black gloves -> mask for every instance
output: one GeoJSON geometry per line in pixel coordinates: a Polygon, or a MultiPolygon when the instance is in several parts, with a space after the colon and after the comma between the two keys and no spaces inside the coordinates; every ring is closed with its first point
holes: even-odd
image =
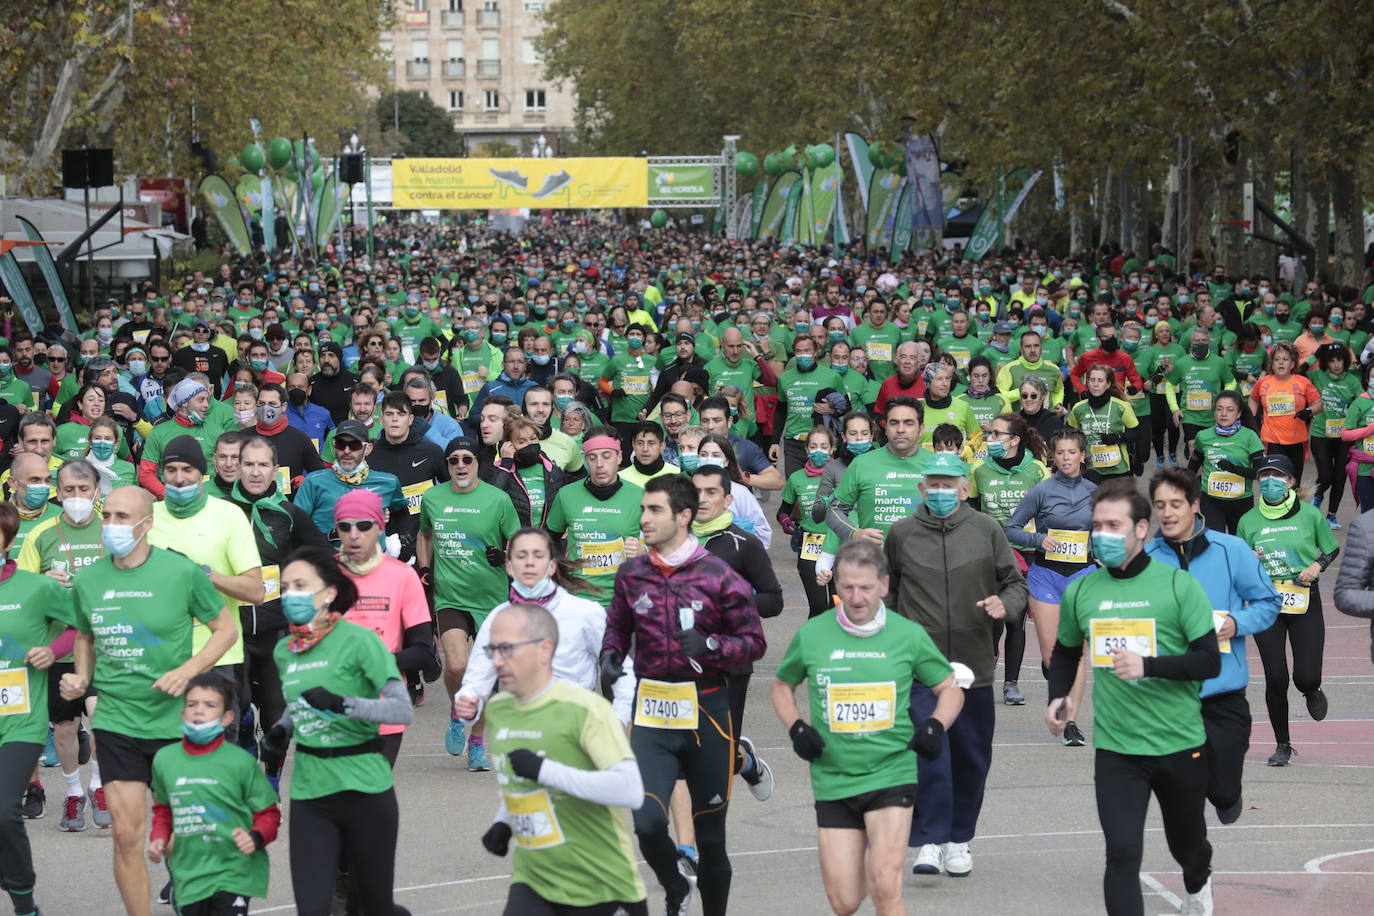
{"type": "Polygon", "coordinates": [[[259,759],[266,765],[273,767],[279,766],[285,759],[291,736],[290,730],[278,722],[265,732],[259,741],[259,759]]]}
{"type": "Polygon", "coordinates": [[[933,760],[939,757],[943,750],[944,726],[938,719],[931,717],[916,729],[909,746],[913,750],[921,757],[928,760],[933,760]]]}
{"type": "Polygon", "coordinates": [[[813,761],[821,756],[825,748],[825,739],[815,728],[799,718],[789,730],[789,736],[792,741],[794,751],[802,760],[813,761]]]}
{"type": "Polygon", "coordinates": [[[1099,436],[1099,443],[1106,445],[1116,445],[1124,442],[1124,436],[1119,433],[1105,433],[1099,436]]]}
{"type": "Polygon", "coordinates": [[[609,694],[611,688],[620,678],[624,673],[621,660],[617,659],[613,652],[607,651],[600,655],[598,663],[603,691],[609,694]]]}
{"type": "Polygon", "coordinates": [[[1241,467],[1234,462],[1228,459],[1221,459],[1217,461],[1217,469],[1234,474],[1239,474],[1243,473],[1245,469],[1241,467]]]}
{"type": "Polygon", "coordinates": [[[697,658],[706,654],[709,650],[707,638],[694,628],[678,631],[675,636],[679,641],[683,651],[689,658],[697,658]]]}
{"type": "Polygon", "coordinates": [[[507,759],[513,772],[523,779],[537,782],[544,758],[528,749],[520,748],[507,753],[507,759]]]}
{"type": "Polygon", "coordinates": [[[507,854],[512,833],[511,829],[506,823],[498,821],[491,826],[482,836],[481,841],[489,853],[502,858],[507,854]]]}
{"type": "Polygon", "coordinates": [[[416,566],[416,572],[423,587],[427,589],[432,589],[433,585],[432,568],[428,566],[420,567],[416,566]]]}
{"type": "Polygon", "coordinates": [[[338,714],[345,714],[344,697],[334,693],[323,687],[317,686],[304,691],[301,696],[311,706],[316,710],[332,712],[338,714]]]}
{"type": "Polygon", "coordinates": [[[506,558],[505,552],[501,547],[489,546],[485,550],[485,554],[488,564],[492,567],[500,567],[504,565],[506,558]]]}
{"type": "Polygon", "coordinates": [[[1296,417],[1306,423],[1311,423],[1313,416],[1313,411],[1309,408],[1304,408],[1296,413],[1296,417]]]}

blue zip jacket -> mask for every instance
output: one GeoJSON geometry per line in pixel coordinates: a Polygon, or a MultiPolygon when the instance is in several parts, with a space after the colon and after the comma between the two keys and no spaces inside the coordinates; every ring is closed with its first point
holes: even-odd
{"type": "Polygon", "coordinates": [[[1154,559],[1171,566],[1189,571],[1202,583],[1214,610],[1228,612],[1235,621],[1236,633],[1230,640],[1230,651],[1221,653],[1221,670],[1218,676],[1204,681],[1200,694],[1202,698],[1243,689],[1248,685],[1248,668],[1244,636],[1264,631],[1274,624],[1281,606],[1281,598],[1251,547],[1239,537],[1205,528],[1199,519],[1190,540],[1171,544],[1161,533],[1145,544],[1145,551],[1154,559]]]}
{"type": "MultiPolygon", "coordinates": [[[[308,473],[296,494],[294,504],[310,516],[318,529],[336,543],[338,538],[334,533],[334,505],[342,496],[355,487],[340,480],[334,469],[326,469],[308,473]]],[[[382,500],[383,508],[390,511],[394,518],[399,518],[401,513],[409,513],[409,505],[396,475],[370,468],[367,477],[358,487],[378,493],[382,500]]],[[[380,531],[378,537],[385,537],[385,531],[380,531]]]]}

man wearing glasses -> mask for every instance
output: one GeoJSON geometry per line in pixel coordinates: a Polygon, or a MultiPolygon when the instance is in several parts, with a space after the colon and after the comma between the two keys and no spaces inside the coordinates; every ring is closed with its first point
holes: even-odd
{"type": "Polygon", "coordinates": [[[214,331],[209,323],[203,319],[198,319],[191,328],[192,340],[190,345],[175,352],[172,356],[171,364],[189,373],[198,372],[204,374],[212,381],[214,388],[214,396],[217,400],[222,394],[223,380],[228,370],[228,358],[224,351],[213,345],[214,331]]]}
{"type": "MultiPolygon", "coordinates": [[[[333,442],[336,456],[334,467],[314,471],[306,475],[297,492],[295,504],[309,514],[319,529],[329,535],[334,529],[334,504],[347,493],[359,488],[378,493],[392,518],[400,519],[409,509],[397,476],[371,469],[365,459],[372,446],[366,428],[358,420],[346,420],[337,427],[333,442]]],[[[263,420],[260,400],[259,413],[259,434],[263,420]]],[[[275,395],[280,399],[280,391],[273,391],[275,395]]],[[[337,544],[337,536],[330,537],[337,544]]],[[[283,416],[278,421],[284,423],[283,416]]]]}
{"type": "MultiPolygon", "coordinates": [[[[469,643],[491,610],[508,599],[504,544],[521,527],[512,502],[503,491],[480,480],[478,469],[479,443],[471,437],[459,436],[449,442],[445,451],[451,485],[430,487],[421,498],[419,535],[416,544],[417,570],[426,585],[432,582],[439,636],[445,659],[444,677],[447,696],[454,697],[461,686],[469,652],[469,643]]],[[[479,724],[474,726],[468,753],[468,770],[476,772],[489,770],[479,724]]],[[[444,743],[450,755],[462,755],[465,742],[464,725],[452,711],[444,743]]]]}
{"type": "Polygon", "coordinates": [[[1059,366],[1043,358],[1043,338],[1033,324],[1020,338],[1020,357],[1001,366],[996,377],[996,387],[1016,404],[1023,381],[1027,376],[1034,376],[1043,383],[1049,395],[1048,407],[1057,407],[1063,401],[1064,380],[1059,366]]]}

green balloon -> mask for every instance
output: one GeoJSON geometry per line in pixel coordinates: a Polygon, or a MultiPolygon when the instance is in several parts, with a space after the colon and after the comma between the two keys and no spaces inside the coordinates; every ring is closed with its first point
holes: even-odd
{"type": "Polygon", "coordinates": [[[737,174],[742,177],[747,178],[754,176],[758,172],[759,166],[759,162],[756,156],[750,152],[741,151],[736,154],[736,163],[735,163],[737,174]]]}
{"type": "Polygon", "coordinates": [[[280,170],[290,161],[292,150],[290,141],[283,137],[276,137],[269,142],[267,158],[269,164],[273,169],[280,170]]]}
{"type": "Polygon", "coordinates": [[[651,214],[650,221],[652,228],[661,229],[665,227],[668,221],[668,215],[664,209],[657,209],[651,214]]]}
{"type": "Polygon", "coordinates": [[[239,158],[235,156],[231,156],[225,161],[225,165],[229,167],[236,167],[240,166],[239,158]]]}
{"type": "Polygon", "coordinates": [[[810,148],[809,155],[814,155],[817,164],[813,165],[813,168],[823,168],[828,166],[835,161],[836,154],[834,148],[829,144],[819,144],[810,148]]]}
{"type": "Polygon", "coordinates": [[[804,164],[804,154],[800,154],[795,144],[791,144],[780,153],[786,168],[792,168],[804,164]]]}
{"type": "Polygon", "coordinates": [[[882,148],[880,144],[874,144],[869,147],[867,154],[870,164],[875,168],[883,168],[883,159],[882,148]]]}
{"type": "Polygon", "coordinates": [[[786,168],[781,159],[781,154],[777,152],[767,154],[764,161],[764,169],[767,174],[774,177],[781,174],[786,168]]]}
{"type": "Polygon", "coordinates": [[[264,154],[261,148],[255,144],[249,144],[244,147],[240,155],[240,162],[247,171],[254,174],[258,173],[262,168],[264,164],[264,154]]]}

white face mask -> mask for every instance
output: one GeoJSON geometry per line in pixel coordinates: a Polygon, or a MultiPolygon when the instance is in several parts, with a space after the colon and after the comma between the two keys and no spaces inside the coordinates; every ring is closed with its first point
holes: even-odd
{"type": "Polygon", "coordinates": [[[79,497],[69,497],[62,501],[63,510],[72,521],[79,525],[88,521],[93,511],[94,502],[90,499],[79,497]]]}

